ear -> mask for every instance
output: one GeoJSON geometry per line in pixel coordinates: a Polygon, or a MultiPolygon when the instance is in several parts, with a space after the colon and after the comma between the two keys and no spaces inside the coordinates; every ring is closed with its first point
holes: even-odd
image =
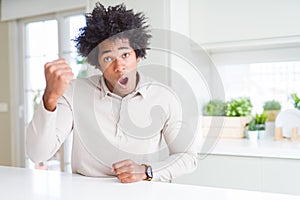
{"type": "Polygon", "coordinates": [[[137,62],[141,61],[140,60],[140,57],[137,57],[137,62]]]}
{"type": "Polygon", "coordinates": [[[96,67],[96,69],[99,69],[102,73],[102,70],[100,64],[97,64],[96,67]]]}

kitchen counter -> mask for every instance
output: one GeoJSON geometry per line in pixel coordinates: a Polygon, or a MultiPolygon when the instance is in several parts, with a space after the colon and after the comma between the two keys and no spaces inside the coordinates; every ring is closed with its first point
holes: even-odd
{"type": "MultiPolygon", "coordinates": [[[[239,156],[256,157],[277,158],[296,159],[300,159],[300,140],[292,141],[287,139],[276,141],[270,137],[262,140],[254,141],[250,141],[247,139],[239,138],[235,139],[221,138],[215,141],[215,146],[208,151],[208,154],[217,155],[226,155],[239,156]]],[[[200,154],[205,154],[200,147],[198,150],[200,154]]],[[[201,142],[205,142],[205,138],[204,140],[201,142]]]]}
{"type": "Polygon", "coordinates": [[[275,122],[266,122],[266,131],[264,139],[255,141],[251,141],[245,138],[235,138],[211,137],[204,137],[200,139],[198,151],[202,157],[208,154],[215,155],[234,156],[257,157],[271,158],[294,159],[300,159],[300,136],[297,140],[293,141],[285,139],[278,141],[274,140],[275,122]]]}

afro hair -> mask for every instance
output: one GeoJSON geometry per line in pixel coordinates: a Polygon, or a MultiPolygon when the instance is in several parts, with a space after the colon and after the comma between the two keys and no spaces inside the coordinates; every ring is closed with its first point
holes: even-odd
{"type": "Polygon", "coordinates": [[[140,12],[135,14],[132,9],[127,10],[124,4],[114,6],[110,6],[106,9],[103,5],[97,2],[93,11],[85,15],[86,19],[86,26],[80,29],[79,35],[74,39],[77,48],[79,52],[82,56],[86,57],[88,63],[94,66],[98,66],[98,44],[107,39],[114,40],[118,38],[123,39],[128,39],[131,47],[135,50],[136,56],[141,58],[145,58],[151,36],[149,33],[148,27],[149,27],[146,23],[146,19],[143,13],[140,12]]]}

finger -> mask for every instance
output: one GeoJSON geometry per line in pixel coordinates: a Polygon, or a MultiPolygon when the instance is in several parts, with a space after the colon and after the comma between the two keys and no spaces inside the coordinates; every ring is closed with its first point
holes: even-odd
{"type": "Polygon", "coordinates": [[[58,70],[52,73],[47,73],[45,74],[46,78],[47,83],[49,81],[66,81],[68,82],[74,79],[74,75],[72,71],[68,70],[58,70]]]}
{"type": "Polygon", "coordinates": [[[122,173],[118,175],[117,174],[117,178],[120,180],[123,180],[124,179],[132,176],[132,174],[127,172],[123,172],[125,173],[122,173]]]}
{"type": "Polygon", "coordinates": [[[57,65],[49,67],[45,70],[45,74],[48,75],[54,74],[55,75],[60,75],[66,73],[71,73],[72,71],[72,70],[69,66],[65,65],[57,65]]]}
{"type": "Polygon", "coordinates": [[[74,75],[73,73],[63,73],[65,74],[61,74],[58,78],[60,80],[62,80],[66,82],[67,83],[69,83],[72,79],[73,81],[74,75]]]}
{"type": "Polygon", "coordinates": [[[136,174],[131,174],[131,176],[128,176],[121,179],[119,180],[123,183],[130,183],[140,181],[140,179],[139,179],[134,175],[136,174]]]}
{"type": "Polygon", "coordinates": [[[51,74],[58,70],[62,69],[66,69],[73,70],[66,64],[55,64],[57,65],[52,65],[45,68],[45,73],[49,74],[47,73],[50,73],[51,74]]]}
{"type": "Polygon", "coordinates": [[[120,181],[123,183],[127,183],[138,182],[131,179],[133,178],[127,177],[129,178],[125,178],[120,181]]]}
{"type": "Polygon", "coordinates": [[[55,74],[58,75],[71,74],[72,73],[72,69],[68,67],[64,68],[59,68],[52,72],[55,74]]]}
{"type": "Polygon", "coordinates": [[[45,63],[44,68],[45,66],[45,69],[52,66],[59,65],[68,65],[65,59],[61,58],[60,59],[54,60],[55,61],[45,63]]]}
{"type": "Polygon", "coordinates": [[[67,64],[67,62],[64,58],[60,58],[55,60],[54,60],[50,63],[59,64],[63,64],[63,63],[67,64]]]}
{"type": "Polygon", "coordinates": [[[116,174],[120,174],[126,172],[130,173],[134,172],[134,169],[133,165],[126,165],[115,169],[116,174]]]}
{"type": "Polygon", "coordinates": [[[130,160],[125,160],[117,162],[112,165],[113,169],[115,170],[119,168],[125,166],[130,165],[134,162],[130,160]]]}

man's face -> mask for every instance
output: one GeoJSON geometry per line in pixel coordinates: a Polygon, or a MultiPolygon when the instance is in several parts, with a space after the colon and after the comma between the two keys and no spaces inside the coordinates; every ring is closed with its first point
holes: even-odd
{"type": "Polygon", "coordinates": [[[106,81],[106,84],[109,90],[118,95],[123,97],[130,93],[135,89],[136,85],[136,81],[137,65],[138,59],[136,56],[135,52],[131,47],[128,39],[122,39],[118,38],[115,40],[108,40],[110,39],[105,40],[98,45],[99,51],[98,56],[98,60],[101,70],[106,81]]]}

